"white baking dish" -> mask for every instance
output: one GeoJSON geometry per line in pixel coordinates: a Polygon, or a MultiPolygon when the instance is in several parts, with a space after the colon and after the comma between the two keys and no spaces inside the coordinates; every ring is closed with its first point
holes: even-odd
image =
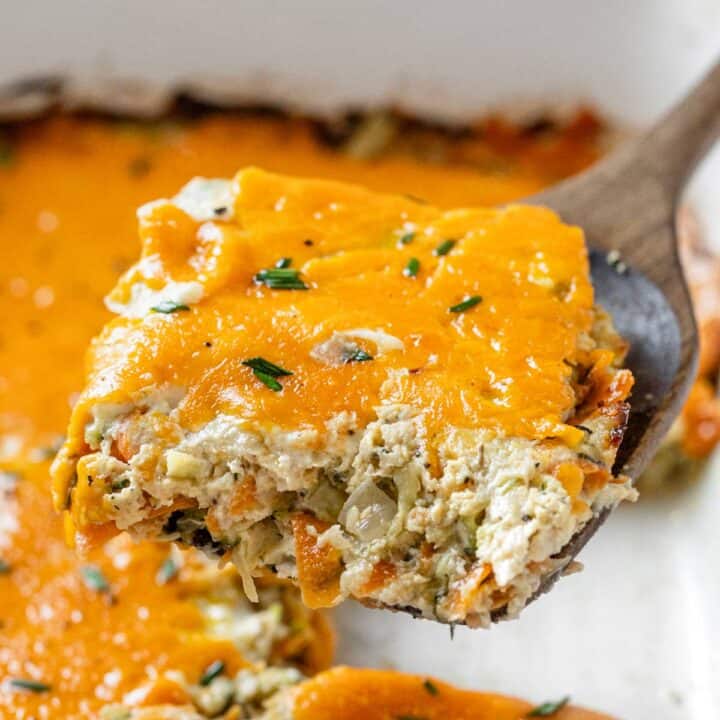
{"type": "MultiPolygon", "coordinates": [[[[346,105],[396,103],[424,114],[453,120],[475,116],[491,108],[555,107],[589,100],[622,124],[640,127],[652,121],[720,51],[720,4],[715,0],[579,0],[442,2],[365,0],[361,2],[196,0],[59,2],[26,0],[2,8],[0,30],[0,83],[32,75],[61,74],[76,79],[80,88],[113,87],[106,78],[140,78],[154,83],[161,97],[173,85],[198,82],[205,92],[327,111],[346,105]]],[[[341,661],[431,673],[464,685],[539,698],[572,694],[574,701],[635,720],[707,720],[720,717],[720,538],[715,519],[720,502],[720,457],[716,457],[700,482],[619,510],[581,555],[587,570],[561,582],[553,592],[528,609],[521,619],[486,632],[458,629],[452,642],[446,628],[349,605],[339,611],[341,661]]],[[[693,182],[692,198],[712,239],[720,246],[720,151],[693,182]]]]}

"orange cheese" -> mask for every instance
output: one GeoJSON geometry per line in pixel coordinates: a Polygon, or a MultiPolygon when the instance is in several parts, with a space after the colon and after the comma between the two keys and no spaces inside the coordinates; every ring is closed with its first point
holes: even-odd
{"type": "Polygon", "coordinates": [[[295,544],[298,570],[298,579],[304,603],[311,608],[330,607],[340,599],[341,554],[329,544],[323,545],[318,544],[318,535],[327,529],[328,525],[317,519],[305,514],[300,514],[293,518],[293,532],[295,544]]]}
{"type": "MultiPolygon", "coordinates": [[[[525,720],[533,707],[530,703],[510,697],[457,689],[450,685],[431,679],[384,670],[360,670],[343,666],[323,673],[302,685],[294,700],[294,720],[395,720],[402,718],[421,720],[525,720]]],[[[611,720],[607,716],[574,707],[566,706],[552,715],[554,720],[611,720]]]]}
{"type": "MultiPolygon", "coordinates": [[[[11,520],[0,532],[0,556],[13,569],[0,577],[0,677],[27,677],[51,684],[50,693],[0,691],[0,717],[94,718],[103,704],[117,701],[144,680],[145,667],[173,667],[195,678],[219,652],[235,667],[241,661],[225,643],[208,643],[195,634],[201,616],[173,584],[157,586],[153,577],[168,550],[150,545],[130,546],[128,570],[117,570],[100,549],[83,561],[66,547],[62,522],[52,511],[47,490],[47,461],[66,423],[70,405],[82,384],[82,359],[89,340],[108,318],[101,299],[138,253],[135,208],[152,198],[170,195],[192,175],[227,176],[242,165],[257,164],[280,172],[327,177],[361,183],[380,191],[402,191],[444,207],[499,203],[518,198],[591,163],[597,156],[597,126],[585,115],[564,133],[531,137],[500,121],[484,124],[481,135],[455,141],[444,162],[430,165],[399,152],[366,163],[319,145],[309,122],[277,118],[223,115],[191,123],[163,122],[147,125],[61,117],[30,123],[13,133],[11,155],[0,162],[0,453],[0,469],[23,471],[15,501],[0,499],[11,520]],[[88,560],[99,565],[115,588],[120,602],[111,606],[88,590],[80,580],[80,567],[88,560]]],[[[329,663],[329,641],[317,650],[317,667],[329,663]]]]}
{"type": "Polygon", "coordinates": [[[143,213],[140,226],[144,257],[111,294],[114,301],[125,301],[139,282],[159,292],[169,282],[200,282],[204,298],[186,310],[166,315],[150,312],[143,318],[120,318],[110,323],[92,348],[88,385],[74,411],[69,440],[75,454],[81,451],[90,410],[99,403],[129,402],[147,387],[181,387],[187,392],[179,407],[181,424],[196,430],[222,412],[262,425],[319,428],[341,411],[354,413],[361,424],[371,421],[379,404],[403,404],[422,409],[431,439],[447,425],[494,430],[502,435],[535,438],[561,437],[573,444],[584,435],[564,422],[578,401],[571,383],[571,365],[581,362],[580,338],[591,330],[593,295],[582,231],[563,224],[552,211],[533,207],[443,211],[401,196],[379,195],[355,186],[323,181],[294,179],[249,168],[236,176],[235,221],[197,222],[173,204],[160,204],[143,213]],[[332,339],[334,333],[344,334],[374,359],[370,362],[323,363],[316,356],[317,345],[332,339]],[[306,289],[275,290],[255,281],[257,273],[274,267],[279,258],[290,258],[306,289]],[[279,392],[270,391],[242,361],[260,356],[290,371],[279,392]],[[420,264],[412,277],[405,271],[412,262],[420,264]]]}

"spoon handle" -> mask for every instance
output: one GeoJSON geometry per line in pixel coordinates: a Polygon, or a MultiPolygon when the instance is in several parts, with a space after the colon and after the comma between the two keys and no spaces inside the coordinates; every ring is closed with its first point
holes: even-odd
{"type": "Polygon", "coordinates": [[[677,202],[686,180],[696,165],[720,134],[720,61],[718,61],[697,85],[646,134],[625,144],[607,158],[583,173],[525,200],[555,209],[565,221],[578,224],[584,229],[590,244],[599,249],[620,251],[639,269],[661,284],[675,257],[675,237],[673,232],[657,231],[673,225],[677,202]]]}
{"type": "Polygon", "coordinates": [[[720,61],[717,61],[696,86],[657,123],[635,148],[635,152],[644,159],[672,196],[681,191],[687,179],[709,148],[720,135],[720,61]]]}

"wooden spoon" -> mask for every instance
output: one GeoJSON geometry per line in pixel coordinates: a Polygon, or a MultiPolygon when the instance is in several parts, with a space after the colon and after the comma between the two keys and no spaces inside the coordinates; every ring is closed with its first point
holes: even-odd
{"type": "MultiPolygon", "coordinates": [[[[612,314],[618,332],[632,344],[627,363],[637,379],[630,401],[632,411],[614,469],[635,479],[646,467],[681,408],[695,374],[698,352],[698,341],[691,302],[678,256],[676,232],[676,209],[687,178],[720,133],[720,65],[719,61],[692,91],[650,131],[584,173],[524,201],[556,209],[564,221],[583,227],[590,249],[592,277],[598,303],[612,314]]],[[[607,510],[596,515],[558,555],[569,562],[606,519],[607,510]]],[[[548,591],[562,571],[546,576],[538,594],[548,591]]]]}

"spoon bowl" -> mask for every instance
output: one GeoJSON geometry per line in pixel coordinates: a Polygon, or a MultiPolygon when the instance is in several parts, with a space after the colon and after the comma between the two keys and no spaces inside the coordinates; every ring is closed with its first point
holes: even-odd
{"type": "MultiPolygon", "coordinates": [[[[648,464],[680,410],[695,376],[698,354],[698,338],[692,305],[677,251],[676,214],[679,198],[689,175],[720,134],[720,65],[718,61],[686,98],[676,105],[652,130],[584,173],[524,201],[555,209],[564,221],[583,227],[590,252],[590,265],[597,303],[609,312],[620,335],[631,344],[626,364],[636,377],[626,431],[616,459],[615,470],[635,480],[648,464]]],[[[556,557],[562,561],[560,569],[544,577],[534,599],[549,590],[608,516],[608,509],[596,514],[556,557]]],[[[506,610],[500,607],[493,619],[502,620],[506,610]]]]}

